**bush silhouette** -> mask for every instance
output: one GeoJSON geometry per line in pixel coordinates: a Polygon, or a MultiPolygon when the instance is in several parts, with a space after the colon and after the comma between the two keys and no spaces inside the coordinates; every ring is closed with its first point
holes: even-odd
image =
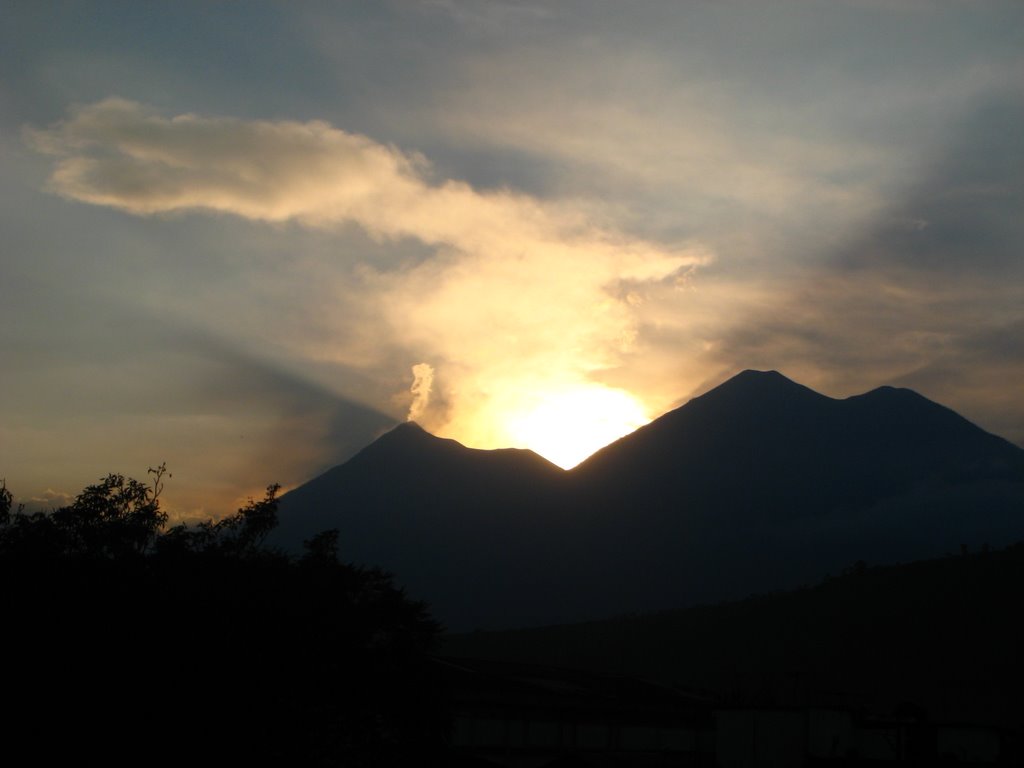
{"type": "Polygon", "coordinates": [[[277,519],[277,484],[224,520],[168,528],[159,499],[166,468],[153,468],[150,486],[114,473],[85,489],[71,504],[44,514],[14,509],[12,493],[0,482],[0,572],[5,584],[0,605],[7,629],[3,636],[5,693],[0,719],[0,739],[33,755],[36,762],[98,758],[109,764],[147,763],[165,759],[234,763],[268,759],[284,764],[398,765],[439,746],[446,724],[430,679],[428,655],[439,629],[422,604],[408,599],[386,572],[343,565],[336,557],[337,532],[327,532],[311,540],[306,557],[296,560],[261,546],[277,519]]]}

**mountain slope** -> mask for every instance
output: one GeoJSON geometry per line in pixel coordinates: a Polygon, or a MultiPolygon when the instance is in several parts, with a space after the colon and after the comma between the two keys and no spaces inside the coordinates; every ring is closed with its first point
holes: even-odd
{"type": "Polygon", "coordinates": [[[284,496],[277,544],[293,549],[319,529],[339,528],[343,559],[390,568],[415,597],[427,599],[450,628],[517,626],[687,605],[812,582],[859,559],[877,563],[928,557],[986,543],[996,546],[1024,538],[1024,451],[909,390],[882,388],[843,401],[825,397],[774,372],[747,371],[609,446],[567,473],[526,450],[478,451],[430,435],[411,423],[394,429],[348,462],[284,496]]]}
{"type": "Polygon", "coordinates": [[[747,371],[594,454],[571,472],[578,484],[602,494],[625,494],[649,507],[665,506],[726,515],[738,522],[768,517],[773,521],[861,506],[936,482],[954,483],[1024,476],[1024,451],[976,427],[957,414],[910,391],[885,387],[841,401],[825,397],[774,372],[747,371]]]}
{"type": "MultiPolygon", "coordinates": [[[[555,513],[564,471],[529,450],[477,450],[429,434],[412,422],[393,429],[350,460],[281,497],[280,525],[269,542],[291,550],[320,530],[338,528],[340,554],[345,561],[392,570],[415,597],[428,599],[439,617],[482,622],[485,616],[475,606],[498,600],[509,605],[519,602],[519,596],[532,595],[551,571],[552,543],[565,534],[565,518],[555,513]]],[[[528,614],[533,611],[527,604],[521,609],[528,614]]]]}
{"type": "Polygon", "coordinates": [[[899,566],[854,569],[807,589],[759,596],[739,601],[593,622],[516,631],[447,636],[441,652],[454,656],[582,669],[597,673],[626,675],[712,692],[732,705],[758,703],[771,706],[858,706],[877,713],[892,712],[901,702],[914,702],[939,721],[977,721],[1017,727],[1024,716],[1024,699],[1018,694],[1024,681],[1024,658],[1019,651],[1024,637],[1015,609],[1024,572],[1024,543],[1006,549],[940,558],[899,566]]]}
{"type": "Polygon", "coordinates": [[[746,371],[597,453],[569,474],[575,500],[594,511],[587,549],[595,561],[618,561],[625,572],[643,574],[643,579],[625,578],[608,585],[608,602],[630,611],[738,597],[753,591],[791,587],[814,581],[857,560],[891,563],[958,551],[960,545],[1007,544],[1024,536],[1024,451],[987,433],[951,411],[910,391],[885,388],[841,401],[822,396],[773,372],[746,371]]]}

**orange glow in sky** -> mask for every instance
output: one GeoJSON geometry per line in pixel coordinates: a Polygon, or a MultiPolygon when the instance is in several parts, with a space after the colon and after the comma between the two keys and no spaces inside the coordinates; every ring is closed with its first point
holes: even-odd
{"type": "Polygon", "coordinates": [[[579,386],[536,396],[524,409],[510,414],[505,425],[513,444],[530,449],[565,469],[571,468],[605,445],[631,432],[650,421],[642,405],[631,395],[625,391],[596,384],[579,386]]]}

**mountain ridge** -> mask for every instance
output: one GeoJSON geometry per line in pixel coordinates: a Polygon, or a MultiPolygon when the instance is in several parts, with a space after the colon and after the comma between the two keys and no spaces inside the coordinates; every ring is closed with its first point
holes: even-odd
{"type": "Polygon", "coordinates": [[[282,497],[280,527],[271,543],[294,551],[318,529],[339,528],[342,559],[389,569],[415,596],[430,601],[439,617],[453,628],[517,626],[605,616],[617,612],[677,607],[697,601],[742,596],[755,587],[781,588],[811,581],[857,560],[885,562],[957,550],[961,544],[1007,544],[1024,536],[1024,451],[911,390],[881,387],[846,399],[829,398],[774,372],[745,371],[604,448],[568,472],[521,448],[478,451],[430,434],[414,423],[401,424],[350,459],[282,497]]]}

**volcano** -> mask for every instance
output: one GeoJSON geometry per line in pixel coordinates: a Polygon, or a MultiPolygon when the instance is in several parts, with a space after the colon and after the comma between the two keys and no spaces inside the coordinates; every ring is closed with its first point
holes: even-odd
{"type": "Polygon", "coordinates": [[[568,472],[529,451],[513,449],[483,451],[431,435],[412,422],[394,428],[348,461],[283,496],[272,544],[296,552],[316,531],[338,528],[341,559],[390,570],[409,593],[428,602],[435,616],[452,629],[528,626],[679,607],[812,583],[859,560],[874,564],[914,560],[986,545],[1001,546],[1024,538],[1024,451],[911,390],[883,387],[844,400],[825,397],[775,372],[746,371],[601,450],[568,472]]]}

